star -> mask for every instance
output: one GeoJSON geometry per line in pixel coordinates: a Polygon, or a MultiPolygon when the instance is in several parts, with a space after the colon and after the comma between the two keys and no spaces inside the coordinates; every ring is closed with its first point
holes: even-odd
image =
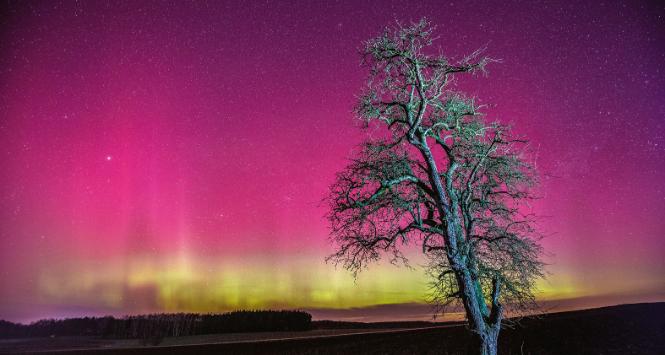
{"type": "Polygon", "coordinates": [[[105,161],[111,161],[112,160],[112,156],[111,155],[107,155],[105,159],[107,160],[105,161]]]}

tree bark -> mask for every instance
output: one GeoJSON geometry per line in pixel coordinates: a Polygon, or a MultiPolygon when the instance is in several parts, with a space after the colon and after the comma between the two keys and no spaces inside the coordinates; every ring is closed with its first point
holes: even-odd
{"type": "Polygon", "coordinates": [[[488,327],[486,331],[483,333],[472,332],[472,340],[467,348],[467,354],[492,355],[496,355],[498,352],[498,341],[499,329],[494,327],[488,327]]]}
{"type": "MultiPolygon", "coordinates": [[[[458,202],[453,192],[445,188],[440,176],[437,165],[424,137],[420,136],[417,143],[429,169],[429,179],[438,198],[438,208],[446,223],[446,232],[447,254],[448,260],[456,276],[460,293],[474,339],[470,352],[485,355],[497,355],[498,336],[500,328],[501,316],[498,303],[493,305],[493,310],[498,310],[498,314],[490,314],[478,282],[472,275],[465,257],[459,253],[459,242],[464,240],[460,217],[456,212],[458,202]]],[[[499,285],[495,283],[496,301],[498,302],[499,285]]],[[[447,169],[455,169],[453,161],[447,169]]]]}
{"type": "Polygon", "coordinates": [[[493,331],[486,335],[483,339],[483,341],[480,354],[484,355],[496,355],[498,348],[498,331],[493,331]]]}

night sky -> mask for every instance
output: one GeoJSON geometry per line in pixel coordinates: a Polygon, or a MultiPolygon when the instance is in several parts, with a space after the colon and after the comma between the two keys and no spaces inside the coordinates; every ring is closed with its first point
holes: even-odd
{"type": "Polygon", "coordinates": [[[385,264],[373,265],[354,282],[350,274],[323,261],[334,248],[329,244],[324,199],[327,189],[365,135],[351,112],[367,73],[359,64],[358,46],[396,20],[407,22],[425,16],[438,26],[439,45],[447,55],[456,59],[486,44],[488,55],[503,60],[489,67],[489,77],[476,76],[459,84],[486,105],[487,117],[513,123],[516,130],[531,139],[542,176],[541,199],[533,206],[542,217],[550,276],[541,284],[539,298],[559,308],[665,299],[665,6],[647,2],[582,4],[545,2],[437,2],[275,1],[145,2],[139,1],[43,2],[13,1],[2,5],[0,52],[0,318],[23,322],[45,317],[176,311],[216,312],[242,308],[312,308],[319,317],[366,319],[426,317],[427,311],[415,314],[427,291],[427,280],[413,258],[414,271],[385,264]]]}

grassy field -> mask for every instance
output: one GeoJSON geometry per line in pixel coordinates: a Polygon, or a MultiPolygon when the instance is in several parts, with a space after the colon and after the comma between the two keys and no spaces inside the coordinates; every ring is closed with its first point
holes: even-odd
{"type": "MultiPolygon", "coordinates": [[[[407,329],[320,329],[304,332],[288,332],[221,334],[165,339],[159,346],[140,346],[137,340],[112,340],[87,337],[10,340],[0,341],[0,352],[26,352],[44,350],[48,353],[139,354],[312,354],[465,354],[467,349],[468,335],[463,326],[451,325],[445,326],[407,329]],[[73,346],[86,350],[72,350],[73,346]]],[[[665,303],[627,305],[572,312],[550,314],[535,318],[526,318],[501,332],[500,353],[506,354],[665,354],[665,303]]]]}

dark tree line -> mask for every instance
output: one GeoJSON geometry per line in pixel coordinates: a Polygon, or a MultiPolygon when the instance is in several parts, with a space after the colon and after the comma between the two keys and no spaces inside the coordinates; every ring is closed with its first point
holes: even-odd
{"type": "Polygon", "coordinates": [[[117,318],[110,316],[61,319],[45,319],[26,325],[0,320],[0,338],[38,337],[55,336],[97,336],[115,338],[160,339],[164,337],[173,337],[206,334],[242,332],[277,331],[299,331],[311,329],[311,314],[301,311],[236,311],[222,314],[199,314],[193,313],[155,314],[132,316],[117,318]]]}

